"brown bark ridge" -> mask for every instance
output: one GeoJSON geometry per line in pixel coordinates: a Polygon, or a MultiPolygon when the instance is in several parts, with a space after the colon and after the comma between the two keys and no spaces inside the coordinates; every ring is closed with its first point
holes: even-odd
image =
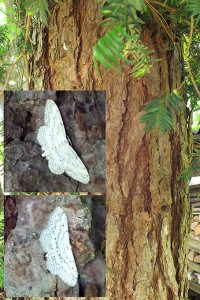
{"type": "MultiPolygon", "coordinates": [[[[148,47],[155,50],[153,57],[162,60],[153,64],[151,71],[147,76],[135,79],[130,76],[128,70],[124,70],[121,75],[101,68],[100,76],[96,74],[92,60],[92,47],[101,34],[99,25],[100,17],[97,1],[59,1],[52,7],[49,19],[49,27],[44,44],[48,51],[41,48],[43,52],[38,61],[34,60],[34,67],[31,71],[33,79],[35,74],[38,76],[38,64],[49,74],[45,77],[43,72],[37,82],[41,82],[44,89],[100,89],[106,90],[107,96],[107,195],[107,245],[106,251],[107,263],[107,272],[106,293],[107,299],[134,299],[138,300],[169,299],[187,299],[187,292],[188,286],[186,277],[187,263],[188,231],[190,219],[190,208],[188,198],[188,184],[184,177],[186,173],[188,164],[188,136],[184,101],[184,113],[179,117],[174,133],[160,136],[156,134],[146,135],[140,121],[145,102],[158,96],[164,95],[181,85],[182,74],[181,57],[176,48],[171,47],[169,37],[154,23],[143,29],[143,40],[148,47]]],[[[38,33],[38,45],[44,36],[38,33]]],[[[40,89],[41,85],[35,84],[34,89],[40,89]]],[[[35,56],[39,57],[37,50],[35,56]]]]}

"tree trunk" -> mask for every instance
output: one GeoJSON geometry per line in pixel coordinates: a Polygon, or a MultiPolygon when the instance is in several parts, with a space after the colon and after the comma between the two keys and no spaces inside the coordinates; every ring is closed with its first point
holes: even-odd
{"type": "Polygon", "coordinates": [[[99,37],[99,26],[100,16],[97,1],[81,1],[60,1],[52,6],[49,18],[49,28],[39,32],[33,31],[38,46],[33,56],[31,67],[31,76],[36,79],[30,86],[36,90],[41,88],[59,90],[77,89],[82,90],[89,89],[106,90],[107,96],[107,225],[107,247],[106,251],[107,267],[106,296],[110,299],[153,299],[187,299],[187,256],[190,215],[190,209],[188,197],[188,183],[186,177],[188,162],[188,141],[190,134],[187,128],[185,111],[179,118],[174,133],[160,136],[153,134],[149,135],[145,134],[139,120],[143,113],[144,103],[158,96],[165,95],[180,86],[182,78],[182,60],[177,49],[171,49],[170,41],[166,33],[161,31],[155,23],[143,28],[143,40],[148,47],[155,50],[153,57],[161,60],[153,64],[151,71],[147,76],[135,79],[129,75],[129,70],[124,70],[122,75],[100,68],[101,72],[98,76],[94,69],[92,58],[92,47],[99,37]]]}

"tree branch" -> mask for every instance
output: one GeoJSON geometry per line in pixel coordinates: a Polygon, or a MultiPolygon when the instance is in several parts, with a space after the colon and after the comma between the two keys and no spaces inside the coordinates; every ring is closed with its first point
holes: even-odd
{"type": "Polygon", "coordinates": [[[145,1],[147,5],[147,6],[152,13],[156,20],[157,18],[160,22],[162,27],[163,27],[167,34],[170,38],[174,44],[176,44],[173,35],[174,37],[174,35],[167,24],[165,26],[164,22],[166,23],[165,19],[162,20],[163,16],[147,1],[145,0],[145,1]]]}
{"type": "MultiPolygon", "coordinates": [[[[144,2],[154,4],[160,6],[164,8],[166,8],[166,10],[173,13],[177,13],[178,11],[178,10],[171,7],[166,4],[156,0],[148,0],[150,1],[146,1],[144,2]]],[[[190,26],[191,26],[191,22],[184,18],[181,18],[182,21],[186,23],[190,26]]]]}
{"type": "Polygon", "coordinates": [[[158,5],[159,6],[166,8],[168,11],[173,12],[177,12],[177,10],[167,5],[166,4],[159,1],[153,0],[148,1],[149,3],[158,5]]]}

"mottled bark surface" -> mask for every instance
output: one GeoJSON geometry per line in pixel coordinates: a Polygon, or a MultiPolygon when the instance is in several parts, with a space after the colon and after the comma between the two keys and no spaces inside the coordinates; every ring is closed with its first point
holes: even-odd
{"type": "MultiPolygon", "coordinates": [[[[121,75],[102,69],[99,76],[95,73],[92,61],[92,46],[99,36],[99,13],[97,1],[80,1],[75,5],[72,0],[64,3],[55,4],[49,19],[49,30],[44,41],[48,49],[48,54],[39,47],[36,53],[37,60],[31,72],[40,76],[40,81],[46,89],[104,89],[107,93],[107,130],[106,134],[107,178],[107,229],[106,236],[107,278],[106,291],[108,299],[144,299],[149,300],[160,299],[164,300],[187,299],[187,290],[188,286],[186,278],[187,262],[188,225],[190,220],[190,211],[188,199],[188,184],[184,177],[187,167],[188,136],[185,111],[178,120],[175,132],[170,135],[159,136],[156,134],[146,135],[139,121],[142,114],[143,106],[145,102],[158,96],[167,94],[180,85],[182,76],[181,59],[176,49],[171,49],[169,37],[153,23],[150,27],[145,27],[143,31],[143,39],[150,49],[155,49],[154,57],[162,60],[153,64],[150,74],[142,78],[132,79],[126,69],[121,75]],[[46,56],[48,61],[48,66],[44,65],[38,69],[36,64],[43,61],[46,56]],[[48,77],[43,75],[48,71],[48,77]]],[[[41,88],[37,80],[33,88],[41,88]]],[[[42,33],[37,35],[40,43],[42,39],[42,33]]]]}
{"type": "MultiPolygon", "coordinates": [[[[105,93],[101,91],[96,93],[83,91],[54,92],[52,91],[21,91],[17,92],[9,92],[5,94],[5,190],[7,192],[21,191],[28,192],[76,192],[80,191],[105,192],[105,93]],[[69,156],[63,154],[59,143],[65,136],[69,137],[69,143],[86,166],[90,176],[90,181],[87,185],[70,178],[66,173],[58,175],[54,174],[50,169],[46,158],[42,157],[42,150],[37,138],[39,128],[45,125],[45,107],[47,99],[55,100],[60,112],[63,122],[65,134],[61,137],[56,134],[53,137],[50,144],[58,148],[54,151],[56,159],[60,157],[66,165],[72,163],[69,156]]],[[[54,116],[52,111],[52,126],[51,131],[58,131],[57,126],[59,126],[59,115],[54,116]]],[[[78,165],[74,171],[79,172],[78,165]]],[[[52,151],[52,149],[47,150],[52,151]]]]}
{"type": "MultiPolygon", "coordinates": [[[[104,296],[105,294],[105,221],[105,198],[101,196],[72,196],[29,196],[7,197],[5,200],[5,228],[7,233],[5,247],[5,290],[8,297],[20,295],[27,296],[38,296],[79,297],[88,295],[93,296],[104,296]],[[71,247],[75,260],[76,267],[79,275],[76,285],[73,287],[68,286],[59,276],[55,276],[48,268],[47,260],[54,261],[52,249],[56,250],[57,259],[56,264],[59,268],[59,258],[66,262],[73,267],[73,263],[64,255],[61,244],[66,250],[71,247]],[[52,212],[60,206],[67,217],[68,226],[69,230],[70,246],[68,246],[62,232],[62,228],[67,225],[63,223],[57,224],[62,221],[58,216],[54,225],[48,233],[50,239],[45,239],[45,245],[50,245],[51,250],[45,252],[40,240],[41,232],[46,229],[49,218],[52,212]],[[10,216],[13,211],[13,202],[17,205],[14,209],[16,226],[13,223],[11,229],[10,216]]],[[[69,272],[68,276],[73,275],[69,272]]]]}

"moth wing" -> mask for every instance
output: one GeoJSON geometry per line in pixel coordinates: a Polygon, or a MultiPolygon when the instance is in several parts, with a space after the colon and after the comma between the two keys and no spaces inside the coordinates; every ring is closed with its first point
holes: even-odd
{"type": "Polygon", "coordinates": [[[44,126],[43,126],[41,127],[40,127],[37,135],[37,139],[40,145],[41,145],[42,151],[46,151],[52,148],[53,146],[52,132],[48,127],[44,126]]]}
{"type": "Polygon", "coordinates": [[[43,230],[40,236],[40,241],[42,245],[43,249],[46,254],[46,262],[48,271],[54,275],[57,275],[57,270],[56,272],[57,266],[57,264],[55,258],[55,248],[56,244],[55,237],[53,241],[52,242],[53,235],[51,236],[50,237],[49,232],[53,232],[53,228],[50,226],[46,228],[48,229],[43,230]],[[50,246],[51,244],[51,248],[50,250],[50,246]]]}
{"type": "Polygon", "coordinates": [[[65,173],[74,179],[83,183],[87,184],[90,180],[88,172],[86,168],[81,160],[71,146],[70,146],[66,137],[65,130],[58,106],[52,100],[48,99],[46,102],[45,111],[45,126],[43,126],[39,129],[37,138],[44,152],[42,156],[46,156],[48,163],[49,168],[51,172],[57,175],[65,173]]]}
{"type": "Polygon", "coordinates": [[[85,166],[74,150],[70,145],[68,145],[66,154],[66,158],[65,170],[66,174],[73,178],[74,179],[84,184],[87,184],[89,181],[90,180],[88,172],[85,166]]]}
{"type": "Polygon", "coordinates": [[[64,173],[66,168],[67,163],[66,158],[68,151],[69,144],[68,143],[67,138],[64,143],[60,146],[55,149],[53,149],[49,154],[48,152],[46,157],[48,161],[48,164],[49,168],[53,174],[59,175],[64,173]]]}
{"type": "Polygon", "coordinates": [[[56,145],[57,145],[63,142],[66,138],[65,130],[61,115],[59,110],[55,102],[49,99],[46,101],[45,112],[45,126],[47,126],[50,130],[51,128],[52,134],[53,144],[56,145]]]}
{"type": "Polygon", "coordinates": [[[65,249],[66,252],[64,252],[65,254],[55,263],[60,266],[59,271],[57,275],[66,283],[70,286],[72,286],[72,287],[76,285],[78,276],[78,272],[76,266],[72,251],[70,245],[70,249],[65,249]]]}
{"type": "Polygon", "coordinates": [[[68,227],[68,223],[67,218],[64,211],[59,207],[57,207],[50,216],[46,229],[41,233],[40,240],[44,250],[47,252],[47,269],[54,275],[58,275],[64,282],[70,286],[75,286],[77,282],[78,274],[74,258],[71,247],[69,236],[68,227]]]}
{"type": "Polygon", "coordinates": [[[60,123],[62,123],[63,126],[63,123],[61,115],[58,107],[54,101],[50,99],[49,98],[46,102],[45,109],[44,117],[45,125],[52,128],[53,127],[55,122],[59,124],[60,123]]]}
{"type": "Polygon", "coordinates": [[[59,271],[57,275],[66,283],[70,286],[75,286],[77,282],[78,274],[71,246],[69,237],[69,233],[66,229],[65,226],[63,226],[58,237],[58,239],[57,244],[62,253],[62,256],[57,256],[56,264],[59,266],[59,271]]]}
{"type": "Polygon", "coordinates": [[[47,253],[49,249],[48,243],[49,245],[49,239],[47,235],[46,230],[43,230],[40,236],[40,241],[43,247],[44,252],[47,253]]]}
{"type": "Polygon", "coordinates": [[[44,152],[42,156],[45,156],[48,161],[49,168],[51,172],[58,175],[64,173],[65,169],[63,162],[64,162],[64,158],[63,153],[60,153],[59,149],[61,144],[68,144],[65,133],[65,129],[62,120],[59,110],[56,104],[52,100],[48,99],[46,102],[45,111],[45,125],[40,128],[38,132],[37,138],[44,152]]]}

